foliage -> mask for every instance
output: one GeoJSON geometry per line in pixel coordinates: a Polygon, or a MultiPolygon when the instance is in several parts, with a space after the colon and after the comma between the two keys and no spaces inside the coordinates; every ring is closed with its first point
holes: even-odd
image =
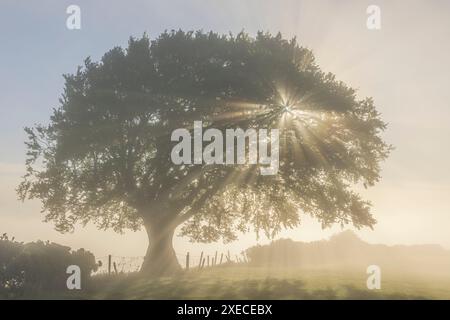
{"type": "Polygon", "coordinates": [[[10,240],[5,233],[0,239],[0,296],[9,297],[19,297],[26,293],[33,292],[56,291],[67,290],[66,283],[67,277],[66,270],[69,265],[78,265],[81,270],[81,282],[84,286],[88,284],[92,272],[97,270],[97,267],[94,255],[88,251],[81,249],[73,251],[68,247],[53,243],[39,241],[25,244],[10,240]]]}
{"type": "Polygon", "coordinates": [[[139,229],[143,223],[157,226],[153,230],[172,229],[183,223],[182,234],[196,241],[235,240],[237,232],[262,231],[271,238],[282,229],[297,226],[300,222],[299,212],[310,214],[327,227],[335,223],[372,227],[375,221],[370,212],[370,204],[351,189],[356,183],[370,187],[380,179],[380,162],[386,158],[390,149],[380,137],[386,127],[370,98],[358,100],[355,91],[318,67],[311,51],[298,45],[295,39],[288,41],[281,37],[259,32],[255,39],[243,33],[233,36],[213,33],[173,31],[163,33],[155,40],[130,38],[127,49],[116,47],[105,54],[98,63],[88,58],[75,74],[65,75],[65,89],[59,107],[54,110],[49,124],[25,129],[28,134],[27,172],[18,190],[21,199],[36,198],[41,200],[47,221],[53,221],[60,232],[71,231],[76,223],[95,222],[101,229],[111,228],[120,232],[126,228],[139,229]],[[174,165],[170,159],[171,148],[170,135],[175,128],[192,128],[194,120],[202,120],[205,127],[224,128],[280,128],[280,168],[277,176],[260,176],[258,165],[174,165]],[[286,107],[297,115],[290,118],[286,107]]]}

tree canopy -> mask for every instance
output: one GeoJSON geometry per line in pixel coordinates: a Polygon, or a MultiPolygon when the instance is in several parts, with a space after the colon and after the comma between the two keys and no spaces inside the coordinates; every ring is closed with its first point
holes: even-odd
{"type": "Polygon", "coordinates": [[[375,107],[372,98],[358,99],[355,91],[329,73],[322,72],[309,49],[299,46],[296,39],[286,40],[281,36],[260,32],[253,38],[243,32],[236,35],[221,35],[214,33],[173,31],[164,33],[152,41],[145,35],[140,39],[130,38],[127,49],[116,47],[108,51],[97,63],[88,58],[75,74],[65,75],[65,88],[59,106],[54,110],[49,123],[25,129],[28,134],[27,172],[18,190],[21,199],[36,198],[41,200],[47,221],[52,221],[60,232],[70,231],[78,223],[94,222],[101,229],[112,228],[119,233],[127,228],[138,230],[142,225],[162,224],[173,228],[181,224],[181,233],[195,241],[235,240],[239,232],[256,231],[272,237],[282,229],[298,226],[302,212],[318,219],[324,228],[336,223],[373,227],[375,220],[370,212],[370,203],[362,199],[354,190],[355,185],[373,186],[380,178],[380,162],[388,156],[390,148],[380,136],[386,127],[375,107]],[[278,128],[280,133],[280,159],[278,175],[259,175],[258,165],[174,165],[169,157],[174,143],[169,138],[175,128],[191,129],[195,120],[203,121],[204,126],[224,130],[228,128],[278,128]]]}

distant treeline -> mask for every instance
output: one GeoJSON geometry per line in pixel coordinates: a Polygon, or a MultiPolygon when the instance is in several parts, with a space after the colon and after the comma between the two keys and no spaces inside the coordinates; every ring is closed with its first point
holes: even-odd
{"type": "Polygon", "coordinates": [[[340,265],[362,267],[374,264],[384,267],[395,267],[415,271],[419,269],[423,271],[441,271],[448,272],[450,268],[450,252],[437,245],[416,245],[408,246],[400,245],[390,246],[378,244],[370,244],[363,241],[350,231],[345,231],[332,237],[328,240],[309,242],[298,242],[288,239],[277,240],[268,245],[250,247],[246,252],[251,264],[255,266],[264,266],[273,267],[277,266],[298,267],[315,267],[335,265],[340,265]]]}
{"type": "Polygon", "coordinates": [[[66,281],[69,276],[66,272],[68,266],[73,265],[79,266],[81,270],[81,281],[84,285],[88,284],[91,273],[97,269],[97,265],[94,256],[91,252],[80,249],[76,251],[71,250],[71,248],[54,243],[39,241],[26,244],[9,239],[7,235],[3,234],[0,238],[0,298],[18,298],[22,297],[24,293],[63,290],[67,290],[66,281]]]}

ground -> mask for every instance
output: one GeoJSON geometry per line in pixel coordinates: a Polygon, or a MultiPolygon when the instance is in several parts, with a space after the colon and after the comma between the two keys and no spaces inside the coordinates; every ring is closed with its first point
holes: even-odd
{"type": "Polygon", "coordinates": [[[344,268],[339,269],[333,268],[271,269],[243,266],[233,266],[231,267],[218,267],[200,270],[192,270],[175,277],[154,279],[143,278],[138,274],[126,274],[110,276],[104,275],[94,276],[91,288],[80,292],[63,293],[62,298],[104,299],[450,299],[450,275],[437,275],[384,270],[382,274],[381,290],[368,290],[366,286],[367,275],[365,269],[361,270],[344,268]]]}

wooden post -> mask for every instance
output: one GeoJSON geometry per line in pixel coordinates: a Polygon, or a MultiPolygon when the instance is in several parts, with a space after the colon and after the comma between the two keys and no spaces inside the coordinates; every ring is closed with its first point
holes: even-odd
{"type": "Polygon", "coordinates": [[[228,262],[232,262],[231,261],[230,251],[228,250],[227,254],[227,258],[228,262]]]}
{"type": "Polygon", "coordinates": [[[222,264],[223,258],[223,253],[221,253],[220,262],[219,264],[222,264]]]}
{"type": "Polygon", "coordinates": [[[113,265],[116,276],[118,273],[116,262],[113,262],[113,265]]]}
{"type": "Polygon", "coordinates": [[[199,270],[202,266],[203,258],[203,252],[202,250],[199,262],[199,270]]]}
{"type": "Polygon", "coordinates": [[[108,273],[110,276],[111,272],[111,266],[112,256],[110,255],[108,255],[108,273]]]}
{"type": "Polygon", "coordinates": [[[206,260],[204,257],[201,264],[201,268],[203,268],[205,263],[205,259],[206,260]]]}
{"type": "Polygon", "coordinates": [[[190,256],[189,258],[189,252],[187,252],[186,257],[186,271],[190,270],[189,269],[189,260],[190,256]]]}
{"type": "Polygon", "coordinates": [[[214,262],[214,267],[217,263],[217,250],[215,253],[214,262]]]}
{"type": "Polygon", "coordinates": [[[210,265],[210,258],[208,254],[207,256],[207,267],[211,266],[210,265]]]}
{"type": "Polygon", "coordinates": [[[239,263],[240,261],[238,255],[236,255],[236,262],[239,263]]]}

